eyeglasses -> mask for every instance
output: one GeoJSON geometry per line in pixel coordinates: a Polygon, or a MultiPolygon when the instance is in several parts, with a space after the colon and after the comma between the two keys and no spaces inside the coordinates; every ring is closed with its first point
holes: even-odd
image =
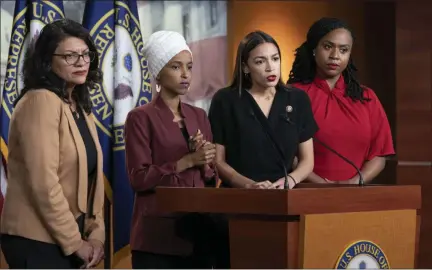
{"type": "Polygon", "coordinates": [[[88,63],[93,61],[95,58],[95,53],[91,51],[89,51],[82,54],[75,53],[63,54],[52,54],[55,56],[59,56],[63,58],[66,62],[66,63],[70,65],[74,65],[78,63],[79,59],[82,57],[84,61],[84,62],[88,63]]]}

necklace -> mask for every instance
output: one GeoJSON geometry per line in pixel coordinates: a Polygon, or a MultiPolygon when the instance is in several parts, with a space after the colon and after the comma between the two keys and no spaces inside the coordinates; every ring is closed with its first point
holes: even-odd
{"type": "Polygon", "coordinates": [[[77,109],[74,108],[72,104],[69,105],[71,111],[73,115],[76,119],[80,119],[78,118],[80,117],[78,112],[77,109]]]}

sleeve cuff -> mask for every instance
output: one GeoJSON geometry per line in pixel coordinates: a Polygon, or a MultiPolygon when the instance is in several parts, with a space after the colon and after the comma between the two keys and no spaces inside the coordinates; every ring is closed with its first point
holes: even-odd
{"type": "Polygon", "coordinates": [[[105,231],[101,229],[96,229],[89,235],[88,240],[96,240],[102,243],[103,244],[105,244],[105,231]]]}
{"type": "Polygon", "coordinates": [[[83,241],[81,238],[80,234],[78,234],[73,241],[65,243],[62,245],[61,246],[63,253],[67,256],[71,255],[77,251],[81,246],[83,241]]]}

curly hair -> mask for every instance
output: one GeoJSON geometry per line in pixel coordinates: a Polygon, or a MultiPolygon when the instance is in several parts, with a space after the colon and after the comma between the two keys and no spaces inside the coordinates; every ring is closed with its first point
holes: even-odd
{"type": "Polygon", "coordinates": [[[92,106],[90,98],[89,89],[95,87],[102,79],[102,73],[99,67],[99,59],[97,50],[89,33],[81,24],[69,19],[61,19],[46,25],[39,34],[35,43],[30,45],[25,57],[23,69],[24,87],[21,92],[14,105],[16,105],[23,96],[29,91],[44,88],[54,93],[67,103],[70,103],[65,81],[52,71],[52,57],[60,42],[69,37],[75,37],[83,40],[95,56],[93,60],[90,64],[89,71],[85,83],[81,85],[76,85],[72,93],[72,97],[83,109],[87,114],[91,114],[92,106]]]}
{"type": "MultiPolygon", "coordinates": [[[[295,50],[295,58],[289,76],[288,84],[296,83],[298,82],[306,84],[310,83],[314,80],[316,73],[316,64],[313,52],[321,39],[331,31],[342,28],[348,30],[354,40],[355,38],[352,31],[345,22],[335,18],[322,18],[314,23],[310,28],[307,34],[307,39],[300,47],[295,50]]],[[[355,101],[359,101],[363,103],[366,101],[370,101],[370,99],[364,96],[364,89],[360,84],[356,78],[357,69],[353,61],[352,57],[350,57],[347,67],[342,73],[347,86],[346,88],[345,95],[355,101]]]]}

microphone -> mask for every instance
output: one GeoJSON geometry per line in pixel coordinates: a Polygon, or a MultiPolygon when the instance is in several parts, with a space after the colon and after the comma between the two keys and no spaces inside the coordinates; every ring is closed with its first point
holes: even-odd
{"type": "MultiPolygon", "coordinates": [[[[272,146],[276,151],[279,155],[280,161],[283,167],[284,173],[284,189],[289,189],[289,185],[287,173],[287,169],[285,163],[285,159],[283,155],[279,152],[278,148],[275,143],[262,125],[261,123],[256,117],[255,113],[251,110],[250,109],[250,113],[253,118],[259,123],[265,134],[268,140],[270,141],[272,146]]],[[[289,121],[289,118],[288,119],[289,121]]]]}
{"type": "Polygon", "coordinates": [[[353,167],[354,167],[357,172],[357,173],[359,176],[359,186],[362,187],[365,185],[364,181],[363,176],[359,168],[350,160],[345,157],[329,146],[320,140],[315,137],[313,137],[313,140],[317,142],[324,147],[330,151],[335,154],[343,160],[349,164],[353,167]]]}

